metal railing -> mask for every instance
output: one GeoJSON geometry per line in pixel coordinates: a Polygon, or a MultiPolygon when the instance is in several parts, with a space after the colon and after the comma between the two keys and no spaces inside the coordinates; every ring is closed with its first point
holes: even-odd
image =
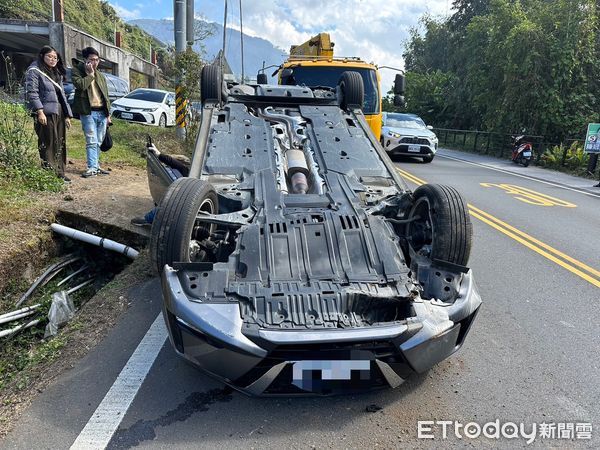
{"type": "MultiPolygon", "coordinates": [[[[502,133],[466,130],[439,128],[432,129],[438,137],[440,146],[446,145],[450,148],[463,150],[480,154],[494,156],[500,158],[507,158],[511,156],[512,150],[512,135],[502,133]]],[[[526,140],[532,143],[534,154],[534,162],[537,163],[546,150],[552,147],[562,145],[560,143],[548,142],[544,136],[525,135],[526,140]]],[[[561,143],[564,148],[560,165],[565,166],[565,162],[567,157],[569,147],[575,142],[583,142],[583,139],[568,139],[561,143]]]]}

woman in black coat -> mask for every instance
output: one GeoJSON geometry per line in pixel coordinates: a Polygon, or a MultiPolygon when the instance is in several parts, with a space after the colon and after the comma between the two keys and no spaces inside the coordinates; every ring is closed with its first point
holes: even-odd
{"type": "Polygon", "coordinates": [[[65,74],[65,70],[61,57],[52,46],[43,46],[39,53],[37,60],[30,65],[26,73],[26,88],[29,107],[34,117],[34,126],[38,139],[39,155],[45,165],[53,169],[59,177],[66,181],[70,181],[64,174],[66,162],[66,128],[70,128],[72,115],[62,84],[65,74]]]}

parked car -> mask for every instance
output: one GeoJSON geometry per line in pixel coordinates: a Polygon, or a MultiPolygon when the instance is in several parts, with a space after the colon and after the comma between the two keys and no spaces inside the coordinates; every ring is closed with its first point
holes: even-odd
{"type": "MultiPolygon", "coordinates": [[[[129,83],[124,79],[108,73],[103,73],[107,81],[109,100],[112,102],[123,97],[129,93],[129,83]]],[[[63,85],[68,102],[72,105],[74,97],[74,87],[72,81],[72,69],[67,67],[65,79],[63,85]]]]}
{"type": "Polygon", "coordinates": [[[156,158],[147,158],[150,192],[158,206],[151,233],[150,252],[154,267],[161,273],[164,318],[176,353],[240,391],[256,395],[323,395],[399,386],[412,372],[422,373],[460,349],[482,302],[468,265],[472,228],[466,204],[454,187],[426,184],[411,192],[371,132],[362,111],[364,87],[358,72],[344,72],[337,88],[223,83],[219,66],[206,65],[201,75],[202,120],[188,178],[169,176],[156,158]]]}
{"type": "Polygon", "coordinates": [[[134,122],[163,127],[170,126],[174,126],[176,122],[175,109],[175,93],[162,90],[145,88],[140,88],[134,90],[124,97],[116,101],[111,104],[111,113],[112,117],[134,122]]]}
{"type": "Polygon", "coordinates": [[[432,130],[432,126],[427,126],[423,120],[418,116],[414,114],[402,113],[395,113],[383,112],[383,122],[381,139],[381,143],[390,157],[401,155],[422,157],[424,163],[428,163],[432,161],[438,148],[438,138],[432,130]]]}

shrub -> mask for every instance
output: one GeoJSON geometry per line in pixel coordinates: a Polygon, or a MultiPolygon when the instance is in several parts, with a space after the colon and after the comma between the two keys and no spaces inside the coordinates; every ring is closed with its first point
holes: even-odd
{"type": "Polygon", "coordinates": [[[18,104],[5,102],[0,102],[0,165],[7,169],[18,169],[28,167],[36,160],[35,155],[32,150],[34,143],[34,134],[29,123],[31,119],[23,106],[18,104]]]}
{"type": "Polygon", "coordinates": [[[574,142],[567,148],[562,144],[546,150],[540,158],[539,165],[546,167],[556,169],[566,168],[576,173],[584,174],[590,156],[584,152],[582,145],[578,142],[574,142]]]}
{"type": "Polygon", "coordinates": [[[62,188],[63,182],[55,176],[54,172],[41,167],[37,150],[35,135],[31,126],[31,118],[25,108],[20,104],[0,101],[0,176],[21,183],[27,190],[59,192],[62,188]]]}

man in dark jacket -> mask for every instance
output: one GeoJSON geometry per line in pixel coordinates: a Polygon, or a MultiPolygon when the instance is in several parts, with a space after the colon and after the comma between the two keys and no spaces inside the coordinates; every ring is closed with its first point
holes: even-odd
{"type": "Polygon", "coordinates": [[[102,170],[99,164],[100,146],[104,138],[107,126],[111,123],[109,114],[110,104],[106,79],[102,72],[97,70],[100,60],[98,51],[92,47],[87,47],[82,50],[83,62],[73,59],[72,80],[75,91],[73,105],[73,112],[79,114],[85,136],[86,142],[87,170],[81,175],[85,178],[101,174],[108,175],[108,171],[102,170]]]}

